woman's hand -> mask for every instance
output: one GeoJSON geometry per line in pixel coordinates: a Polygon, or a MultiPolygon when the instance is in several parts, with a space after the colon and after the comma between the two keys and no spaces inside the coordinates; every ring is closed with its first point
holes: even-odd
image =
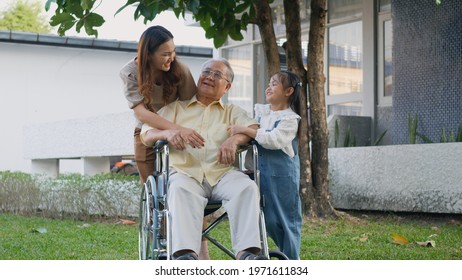
{"type": "Polygon", "coordinates": [[[164,137],[163,138],[168,141],[169,144],[174,148],[178,150],[183,150],[186,148],[185,143],[182,138],[179,130],[165,130],[163,131],[162,132],[164,137]]]}
{"type": "Polygon", "coordinates": [[[179,130],[180,135],[184,143],[189,145],[194,148],[199,148],[204,146],[205,141],[203,137],[197,132],[193,129],[181,127],[179,130]]]}

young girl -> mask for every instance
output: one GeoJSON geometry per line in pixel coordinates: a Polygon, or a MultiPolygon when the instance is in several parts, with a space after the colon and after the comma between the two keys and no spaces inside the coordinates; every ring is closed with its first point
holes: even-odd
{"type": "MultiPolygon", "coordinates": [[[[119,72],[124,85],[124,93],[129,106],[134,112],[138,121],[134,131],[134,151],[135,159],[142,184],[146,181],[149,175],[153,174],[155,156],[152,147],[146,147],[140,140],[140,133],[143,122],[161,130],[174,129],[179,130],[184,143],[182,143],[183,147],[188,144],[195,148],[204,146],[204,140],[200,134],[193,129],[185,128],[168,121],[156,114],[159,109],[177,99],[188,100],[196,94],[197,89],[196,84],[188,67],[176,59],[176,47],[174,43],[172,33],[162,26],[151,26],[144,31],[139,40],[137,57],[129,61],[119,72]]],[[[203,239],[200,259],[209,259],[207,241],[203,239]]],[[[204,227],[206,222],[204,218],[204,227]]]]}
{"type": "Polygon", "coordinates": [[[255,104],[255,117],[260,124],[260,128],[256,130],[247,127],[237,126],[230,127],[230,134],[242,133],[255,139],[258,143],[261,196],[265,198],[264,212],[268,235],[274,240],[279,249],[291,259],[295,260],[299,259],[302,221],[301,204],[299,195],[300,173],[297,136],[300,110],[300,103],[299,98],[301,87],[300,78],[292,72],[286,71],[280,71],[272,76],[268,87],[265,92],[267,104],[255,104]]]}

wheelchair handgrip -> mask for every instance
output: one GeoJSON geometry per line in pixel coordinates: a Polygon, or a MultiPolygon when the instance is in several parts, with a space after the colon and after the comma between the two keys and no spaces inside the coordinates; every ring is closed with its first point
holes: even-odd
{"type": "Polygon", "coordinates": [[[248,149],[248,148],[257,144],[257,141],[253,139],[252,140],[245,144],[239,145],[237,151],[237,153],[240,153],[248,149]]]}
{"type": "Polygon", "coordinates": [[[168,141],[166,140],[158,140],[155,144],[153,148],[156,149],[160,150],[161,149],[166,145],[168,144],[168,141]]]}

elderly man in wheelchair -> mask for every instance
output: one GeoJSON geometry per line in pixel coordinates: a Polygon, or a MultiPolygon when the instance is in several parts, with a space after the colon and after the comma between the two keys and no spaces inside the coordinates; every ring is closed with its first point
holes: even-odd
{"type": "Polygon", "coordinates": [[[257,122],[248,116],[244,110],[235,105],[222,103],[221,98],[229,89],[235,75],[229,63],[223,59],[212,59],[204,63],[197,86],[199,92],[189,101],[176,101],[159,110],[158,114],[171,121],[196,130],[205,138],[204,147],[193,147],[184,142],[176,130],[160,130],[144,125],[141,134],[142,141],[147,145],[153,145],[160,140],[166,140],[171,148],[170,153],[168,177],[168,188],[165,202],[168,207],[171,224],[171,254],[173,259],[182,260],[194,260],[198,258],[202,234],[202,222],[205,208],[209,200],[220,201],[228,216],[235,259],[244,260],[268,259],[266,255],[261,253],[261,242],[260,223],[261,223],[259,190],[257,184],[245,174],[237,170],[233,165],[238,145],[249,143],[251,139],[244,135],[229,136],[227,129],[231,125],[258,126],[257,122]]]}

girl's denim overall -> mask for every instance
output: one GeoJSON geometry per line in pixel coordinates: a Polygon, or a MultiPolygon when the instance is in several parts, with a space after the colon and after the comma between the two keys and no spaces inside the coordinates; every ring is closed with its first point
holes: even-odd
{"type": "MultiPolygon", "coordinates": [[[[265,221],[268,234],[275,242],[279,249],[291,259],[299,259],[300,251],[301,229],[302,220],[301,205],[299,194],[300,174],[298,147],[298,142],[296,137],[292,142],[295,153],[295,157],[291,158],[281,150],[270,150],[258,145],[261,195],[264,197],[264,209],[265,221]]],[[[277,121],[274,127],[278,125],[277,121]]]]}

